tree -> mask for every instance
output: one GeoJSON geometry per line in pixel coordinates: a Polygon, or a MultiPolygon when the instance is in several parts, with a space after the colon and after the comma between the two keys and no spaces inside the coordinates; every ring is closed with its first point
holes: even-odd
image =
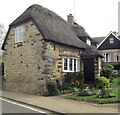
{"type": "Polygon", "coordinates": [[[5,28],[3,24],[0,24],[0,60],[2,57],[3,51],[1,49],[3,43],[5,38],[6,32],[5,28]]]}

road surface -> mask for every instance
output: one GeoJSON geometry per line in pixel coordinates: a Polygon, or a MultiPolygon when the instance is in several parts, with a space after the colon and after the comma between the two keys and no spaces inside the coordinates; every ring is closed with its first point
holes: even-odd
{"type": "Polygon", "coordinates": [[[0,98],[0,101],[2,101],[2,113],[36,113],[47,114],[44,110],[36,109],[36,108],[25,105],[15,102],[11,101],[6,99],[0,98]]]}

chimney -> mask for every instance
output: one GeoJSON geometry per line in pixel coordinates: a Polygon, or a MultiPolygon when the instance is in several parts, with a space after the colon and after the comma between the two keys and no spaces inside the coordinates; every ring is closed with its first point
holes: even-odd
{"type": "Polygon", "coordinates": [[[74,18],[72,14],[70,14],[67,16],[67,20],[69,24],[73,25],[74,23],[74,18]]]}
{"type": "Polygon", "coordinates": [[[118,33],[119,32],[114,31],[113,32],[117,37],[118,33]]]}

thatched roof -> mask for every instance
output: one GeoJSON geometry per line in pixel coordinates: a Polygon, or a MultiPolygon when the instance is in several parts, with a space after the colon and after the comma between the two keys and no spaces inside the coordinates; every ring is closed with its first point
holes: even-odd
{"type": "Polygon", "coordinates": [[[83,54],[83,56],[88,55],[95,55],[96,57],[97,53],[99,57],[99,55],[98,51],[93,48],[93,47],[88,45],[80,40],[79,38],[82,37],[89,37],[91,39],[89,35],[88,35],[83,27],[75,23],[73,26],[69,25],[68,23],[55,13],[41,6],[37,5],[32,5],[16,19],[10,24],[9,29],[6,36],[4,43],[2,47],[2,49],[4,49],[5,43],[7,39],[8,34],[9,36],[10,29],[14,26],[24,22],[29,19],[31,20],[32,19],[40,32],[45,40],[48,40],[59,43],[74,47],[80,48],[82,49],[86,49],[86,50],[83,54]]]}
{"type": "MultiPolygon", "coordinates": [[[[71,27],[72,29],[79,39],[83,39],[81,38],[86,39],[88,38],[91,39],[92,42],[96,42],[93,40],[92,39],[87,33],[84,28],[76,23],[73,24],[75,25],[71,25],[71,27]]],[[[90,59],[91,55],[93,57],[103,57],[101,54],[97,49],[97,48],[91,45],[89,45],[85,44],[85,48],[87,49],[83,51],[82,57],[89,57],[90,59]]]]}
{"type": "Polygon", "coordinates": [[[85,57],[89,58],[94,57],[99,57],[103,58],[102,54],[99,52],[97,48],[91,45],[92,46],[86,45],[86,49],[87,50],[83,51],[82,57],[84,58],[85,57]]]}
{"type": "Polygon", "coordinates": [[[73,24],[75,25],[71,25],[72,30],[74,31],[79,38],[83,38],[87,37],[91,38],[90,37],[87,33],[84,28],[76,23],[73,24]]]}
{"type": "MultiPolygon", "coordinates": [[[[48,40],[59,43],[71,46],[83,49],[85,49],[84,43],[80,40],[79,39],[76,35],[72,30],[70,26],[69,26],[65,20],[64,20],[59,16],[55,13],[41,6],[37,5],[33,5],[31,6],[22,14],[14,21],[10,24],[10,28],[13,27],[13,26],[23,22],[28,19],[32,19],[36,25],[38,29],[42,35],[45,40],[48,40]]],[[[4,50],[4,46],[3,44],[3,48],[4,50]]]]}

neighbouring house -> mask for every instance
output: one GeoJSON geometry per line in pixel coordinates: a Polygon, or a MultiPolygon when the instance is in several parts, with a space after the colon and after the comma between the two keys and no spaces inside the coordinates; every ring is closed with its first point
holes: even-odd
{"type": "MultiPolygon", "coordinates": [[[[73,25],[69,24],[70,20],[67,22],[64,20],[59,16],[53,12],[41,6],[37,5],[32,5],[22,14],[15,20],[11,23],[4,42],[2,48],[4,51],[4,79],[3,87],[5,90],[14,91],[19,91],[27,93],[36,94],[40,93],[41,95],[46,89],[46,83],[50,81],[54,82],[56,79],[60,79],[64,76],[66,72],[79,72],[77,71],[89,72],[89,80],[93,81],[95,74],[95,70],[97,75],[99,73],[98,68],[98,58],[102,56],[101,55],[97,50],[95,47],[88,45],[79,39],[82,38],[78,36],[73,29],[72,26],[76,26],[76,24],[73,25]],[[92,71],[86,71],[83,69],[89,69],[92,71]],[[92,67],[91,65],[90,63],[92,63],[92,67]],[[91,61],[88,60],[91,59],[91,61]],[[95,65],[96,67],[93,66],[95,65]]],[[[84,29],[83,33],[80,29],[81,32],[80,35],[85,32],[86,33],[84,29]]],[[[86,76],[86,81],[88,81],[87,77],[86,76]]],[[[77,25],[78,28],[80,26],[78,25],[77,25]]],[[[89,39],[91,39],[90,36],[89,39]]]]}
{"type": "Polygon", "coordinates": [[[117,34],[116,32],[112,32],[112,31],[105,37],[98,37],[93,39],[97,42],[97,47],[100,52],[101,52],[104,57],[103,60],[105,64],[113,64],[115,67],[116,69],[116,66],[118,70],[118,65],[120,65],[120,38],[117,34]]]}

